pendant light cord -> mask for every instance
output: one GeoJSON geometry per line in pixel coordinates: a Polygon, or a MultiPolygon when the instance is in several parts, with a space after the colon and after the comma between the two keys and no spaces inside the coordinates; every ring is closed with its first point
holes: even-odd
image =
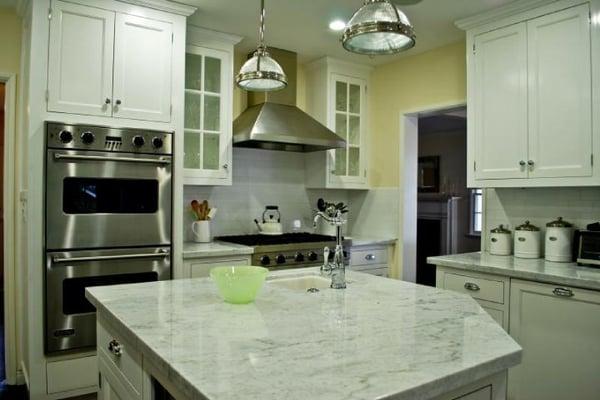
{"type": "Polygon", "coordinates": [[[265,16],[266,14],[265,9],[264,0],[261,0],[261,11],[260,16],[259,37],[259,47],[264,47],[264,40],[265,20],[265,16]]]}

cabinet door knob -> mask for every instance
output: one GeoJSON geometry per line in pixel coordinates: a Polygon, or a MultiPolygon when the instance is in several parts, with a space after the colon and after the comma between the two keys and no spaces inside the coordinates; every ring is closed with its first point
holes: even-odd
{"type": "Polygon", "coordinates": [[[114,355],[118,357],[120,357],[122,354],[122,348],[119,342],[115,339],[114,339],[110,341],[108,345],[108,350],[114,355]]]}
{"type": "Polygon", "coordinates": [[[373,254],[368,254],[365,256],[365,260],[370,261],[372,261],[376,259],[375,255],[373,254]]]}
{"type": "Polygon", "coordinates": [[[118,98],[115,102],[116,105],[121,105],[122,103],[123,102],[119,99],[118,98]]]}
{"type": "Polygon", "coordinates": [[[535,164],[533,160],[528,160],[527,164],[530,166],[533,166],[535,164]]]}
{"type": "Polygon", "coordinates": [[[223,164],[222,168],[226,170],[229,168],[228,164],[223,164]]]}
{"type": "Polygon", "coordinates": [[[479,291],[480,289],[479,285],[478,285],[475,283],[470,282],[466,282],[464,285],[464,288],[471,291],[479,291]]]}
{"type": "Polygon", "coordinates": [[[523,160],[522,159],[519,163],[520,166],[525,166],[526,164],[527,163],[523,160]]]}
{"type": "Polygon", "coordinates": [[[105,104],[110,104],[111,103],[111,99],[110,98],[106,98],[105,100],[105,104]]]}
{"type": "Polygon", "coordinates": [[[558,287],[553,290],[553,294],[557,296],[564,297],[572,297],[574,296],[574,292],[573,294],[572,290],[565,288],[558,287]]]}

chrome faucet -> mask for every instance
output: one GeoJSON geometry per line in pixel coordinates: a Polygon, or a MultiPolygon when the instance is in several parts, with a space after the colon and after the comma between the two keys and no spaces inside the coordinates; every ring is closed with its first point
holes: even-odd
{"type": "Polygon", "coordinates": [[[346,223],[346,220],[341,215],[347,211],[343,208],[337,207],[334,205],[330,205],[323,211],[317,211],[314,220],[314,226],[316,227],[318,220],[321,218],[330,224],[336,227],[336,247],[335,247],[333,260],[330,262],[329,257],[331,250],[327,247],[324,248],[324,261],[321,267],[321,274],[326,275],[330,275],[332,280],[330,287],[334,289],[342,289],[346,288],[344,259],[341,229],[342,225],[346,223]]]}

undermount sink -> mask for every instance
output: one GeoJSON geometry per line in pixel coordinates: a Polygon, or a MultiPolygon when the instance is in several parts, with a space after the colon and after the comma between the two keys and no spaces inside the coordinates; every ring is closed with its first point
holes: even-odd
{"type": "Polygon", "coordinates": [[[330,288],[331,279],[315,274],[308,274],[306,275],[299,275],[273,278],[268,281],[268,284],[278,285],[292,290],[303,291],[307,291],[310,289],[316,289],[321,290],[330,288]]]}

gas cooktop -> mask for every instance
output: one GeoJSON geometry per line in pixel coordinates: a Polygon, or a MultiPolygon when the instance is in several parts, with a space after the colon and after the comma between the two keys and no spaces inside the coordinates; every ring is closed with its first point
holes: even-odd
{"type": "Polygon", "coordinates": [[[239,244],[249,246],[258,246],[281,245],[301,243],[330,242],[335,241],[335,237],[317,234],[303,232],[301,233],[286,233],[279,235],[269,235],[253,234],[215,237],[217,238],[214,239],[226,242],[239,244]]]}
{"type": "Polygon", "coordinates": [[[328,247],[333,250],[335,247],[335,237],[317,234],[302,232],[304,233],[286,233],[279,235],[265,235],[255,234],[228,236],[215,237],[215,240],[249,246],[254,248],[254,253],[252,256],[252,265],[264,266],[272,269],[315,266],[323,263],[324,247],[328,247]]]}

